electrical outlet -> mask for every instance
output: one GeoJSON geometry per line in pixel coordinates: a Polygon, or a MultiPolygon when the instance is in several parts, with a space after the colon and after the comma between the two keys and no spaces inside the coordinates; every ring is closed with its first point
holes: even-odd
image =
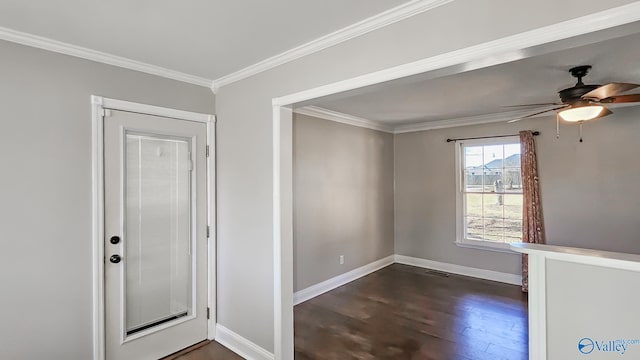
{"type": "Polygon", "coordinates": [[[339,258],[339,262],[341,265],[344,264],[344,255],[340,255],[339,258]]]}

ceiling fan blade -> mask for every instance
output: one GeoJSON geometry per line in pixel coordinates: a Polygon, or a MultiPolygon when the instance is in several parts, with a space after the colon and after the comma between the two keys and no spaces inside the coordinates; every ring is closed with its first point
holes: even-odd
{"type": "Polygon", "coordinates": [[[599,100],[612,97],[618,94],[623,93],[632,89],[636,88],[640,86],[639,84],[625,83],[610,83],[599,87],[587,93],[582,96],[583,99],[597,99],[599,100]]]}
{"type": "Polygon", "coordinates": [[[562,105],[564,106],[557,107],[550,109],[538,112],[518,118],[514,119],[508,121],[508,123],[512,123],[529,118],[542,114],[553,111],[566,108],[570,106],[571,105],[562,105]]]}
{"type": "Polygon", "coordinates": [[[612,114],[614,113],[610,110],[606,108],[605,109],[601,114],[601,115],[597,117],[598,119],[612,114]]]}
{"type": "Polygon", "coordinates": [[[640,102],[640,94],[631,94],[629,95],[622,95],[606,98],[603,99],[598,102],[602,103],[627,103],[640,102]]]}
{"type": "Polygon", "coordinates": [[[504,107],[518,107],[535,106],[549,106],[556,105],[554,106],[563,105],[562,103],[539,103],[537,104],[525,104],[515,105],[511,105],[501,106],[504,107]]]}

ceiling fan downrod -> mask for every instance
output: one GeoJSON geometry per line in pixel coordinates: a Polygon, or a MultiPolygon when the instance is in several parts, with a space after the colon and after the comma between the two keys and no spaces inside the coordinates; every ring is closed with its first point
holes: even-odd
{"type": "Polygon", "coordinates": [[[584,84],[582,80],[589,72],[592,67],[593,66],[587,65],[583,65],[581,66],[574,67],[569,70],[569,71],[573,77],[577,78],[578,80],[575,86],[580,87],[584,86],[584,84]]]}

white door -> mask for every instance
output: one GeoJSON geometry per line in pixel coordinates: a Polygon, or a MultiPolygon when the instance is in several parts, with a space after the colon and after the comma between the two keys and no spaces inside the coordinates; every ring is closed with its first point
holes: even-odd
{"type": "Polygon", "coordinates": [[[207,263],[206,124],[129,112],[112,110],[104,119],[105,229],[105,314],[106,360],[134,359],[157,359],[207,339],[207,263]]]}

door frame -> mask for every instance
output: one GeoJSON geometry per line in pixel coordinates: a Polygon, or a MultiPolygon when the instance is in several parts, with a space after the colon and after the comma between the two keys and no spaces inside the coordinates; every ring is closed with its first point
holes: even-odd
{"type": "MultiPolygon", "coordinates": [[[[597,39],[596,32],[640,21],[640,2],[627,4],[515,34],[446,53],[327,84],[272,98],[272,132],[273,220],[274,312],[274,360],[294,360],[293,267],[293,189],[292,132],[294,107],[312,104],[313,100],[330,98],[343,92],[360,89],[415,75],[428,75],[432,78],[456,74],[534,56],[553,47],[555,42],[582,35],[592,35],[597,39]]],[[[530,359],[544,359],[546,352],[546,323],[542,320],[530,323],[528,343],[541,344],[538,348],[530,349],[530,359]]],[[[530,313],[540,313],[536,303],[529,302],[530,313]]]]}
{"type": "Polygon", "coordinates": [[[104,261],[105,257],[104,244],[104,117],[111,110],[118,110],[204,123],[207,128],[207,144],[209,153],[206,159],[207,169],[206,173],[207,181],[206,187],[207,195],[207,220],[209,228],[208,245],[208,273],[207,290],[208,306],[211,310],[211,315],[207,322],[207,338],[212,341],[215,337],[215,329],[217,313],[216,308],[216,188],[215,158],[215,125],[216,119],[215,115],[197,113],[91,95],[92,115],[92,268],[93,290],[93,360],[105,360],[105,300],[104,261]]]}

